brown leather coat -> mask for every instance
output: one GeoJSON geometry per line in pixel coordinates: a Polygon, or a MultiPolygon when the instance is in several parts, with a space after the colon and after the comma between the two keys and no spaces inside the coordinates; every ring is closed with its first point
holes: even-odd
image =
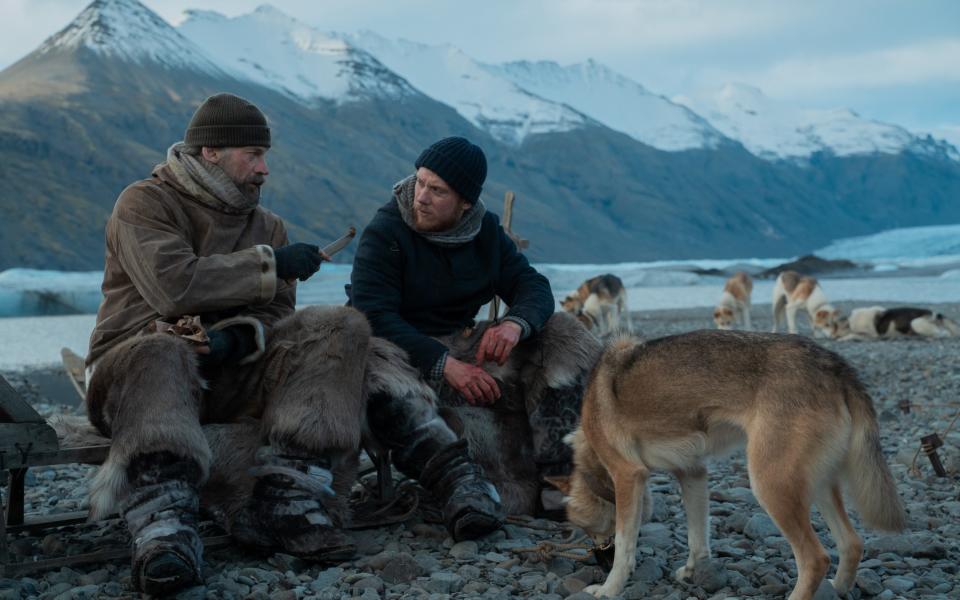
{"type": "Polygon", "coordinates": [[[164,162],[155,168],[151,178],[134,183],[121,192],[106,226],[106,248],[103,296],[90,342],[87,364],[91,364],[118,343],[137,334],[157,318],[175,321],[178,316],[200,314],[205,325],[211,325],[233,317],[256,326],[259,351],[263,350],[263,330],[294,311],[296,287],[277,280],[273,248],[287,244],[287,234],[281,218],[259,206],[242,214],[230,214],[200,201],[180,185],[169,166],[164,162]]]}

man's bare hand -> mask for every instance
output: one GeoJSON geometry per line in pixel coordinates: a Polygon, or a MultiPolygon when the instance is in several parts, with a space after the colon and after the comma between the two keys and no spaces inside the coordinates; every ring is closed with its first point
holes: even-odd
{"type": "Polygon", "coordinates": [[[480,365],[488,361],[493,361],[501,365],[505,364],[513,348],[518,344],[522,331],[521,326],[513,321],[504,321],[498,325],[488,328],[484,333],[479,345],[476,355],[476,364],[480,365]]]}
{"type": "Polygon", "coordinates": [[[443,372],[445,381],[465,398],[472,405],[486,405],[494,403],[500,396],[500,389],[493,377],[481,368],[458,360],[448,356],[445,363],[443,372]]]}

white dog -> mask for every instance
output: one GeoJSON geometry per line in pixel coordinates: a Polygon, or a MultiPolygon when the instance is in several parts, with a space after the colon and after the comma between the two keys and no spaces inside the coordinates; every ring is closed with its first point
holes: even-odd
{"type": "Polygon", "coordinates": [[[776,333],[785,313],[789,333],[797,334],[796,312],[803,307],[809,315],[814,336],[821,335],[829,338],[833,335],[836,321],[839,317],[839,311],[829,304],[816,278],[803,276],[794,271],[784,271],[778,277],[774,286],[772,299],[773,309],[773,332],[776,333]]]}
{"type": "Polygon", "coordinates": [[[747,330],[751,330],[752,326],[750,317],[751,297],[753,286],[751,278],[746,272],[737,272],[726,281],[721,298],[714,311],[714,321],[718,329],[728,330],[733,328],[739,322],[747,330]]]}

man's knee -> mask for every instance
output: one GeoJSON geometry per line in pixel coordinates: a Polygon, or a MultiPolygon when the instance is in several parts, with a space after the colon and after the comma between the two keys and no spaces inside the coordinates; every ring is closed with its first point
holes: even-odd
{"type": "Polygon", "coordinates": [[[90,421],[106,436],[111,436],[116,423],[114,417],[121,413],[133,416],[143,413],[136,406],[155,405],[164,399],[174,406],[190,405],[192,401],[198,403],[203,384],[198,368],[196,352],[188,343],[168,334],[150,334],[129,339],[107,352],[97,363],[87,389],[86,402],[90,421]]]}
{"type": "Polygon", "coordinates": [[[350,307],[338,306],[310,306],[299,310],[279,323],[272,337],[288,338],[296,336],[301,338],[306,334],[320,335],[325,337],[336,333],[343,336],[368,338],[371,334],[369,323],[362,313],[350,307]]]}
{"type": "Polygon", "coordinates": [[[434,440],[442,444],[449,444],[456,440],[456,436],[431,403],[418,396],[397,397],[385,392],[374,392],[367,399],[367,425],[378,442],[390,449],[399,450],[412,450],[412,446],[427,440],[434,440]]]}

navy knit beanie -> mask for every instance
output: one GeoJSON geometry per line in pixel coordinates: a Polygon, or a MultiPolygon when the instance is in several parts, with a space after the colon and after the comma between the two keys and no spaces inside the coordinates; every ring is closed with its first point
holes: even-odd
{"type": "Polygon", "coordinates": [[[433,144],[423,151],[415,162],[415,168],[424,167],[434,172],[468,202],[475,204],[479,198],[487,172],[487,163],[483,150],[463,137],[447,137],[433,144]]]}
{"type": "Polygon", "coordinates": [[[198,107],[189,124],[184,137],[184,143],[190,146],[204,146],[213,148],[255,146],[270,147],[271,143],[270,130],[265,117],[258,107],[243,98],[227,93],[221,93],[208,98],[198,107]]]}

